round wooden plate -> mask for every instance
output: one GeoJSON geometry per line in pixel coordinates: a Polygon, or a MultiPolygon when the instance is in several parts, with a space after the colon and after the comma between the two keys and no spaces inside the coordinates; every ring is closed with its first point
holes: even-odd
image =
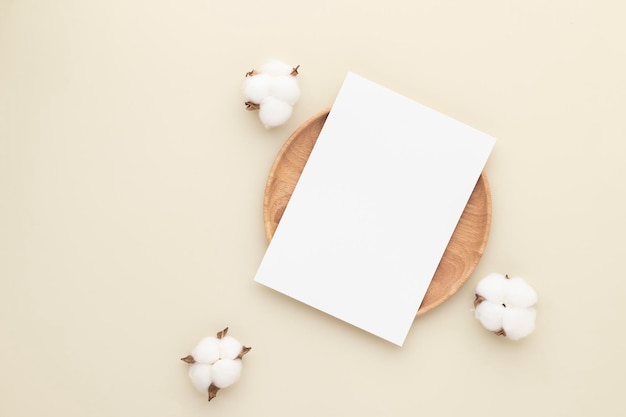
{"type": "MultiPolygon", "coordinates": [[[[418,316],[436,307],[448,299],[466,282],[481,258],[489,235],[491,220],[491,197],[489,185],[484,171],[480,177],[441,260],[417,314],[418,316]]],[[[328,115],[330,110],[325,110],[314,116],[299,127],[288,139],[279,152],[270,171],[266,186],[264,200],[264,222],[267,241],[271,240],[299,178],[328,115]]]]}

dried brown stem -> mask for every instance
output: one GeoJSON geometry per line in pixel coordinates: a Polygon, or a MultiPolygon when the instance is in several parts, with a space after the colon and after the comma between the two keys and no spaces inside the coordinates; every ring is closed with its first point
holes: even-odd
{"type": "Polygon", "coordinates": [[[250,347],[243,346],[242,350],[238,356],[237,355],[237,359],[242,359],[244,355],[248,353],[252,348],[250,347]]]}
{"type": "Polygon", "coordinates": [[[252,111],[257,110],[260,108],[260,105],[256,103],[254,103],[250,101],[246,101],[244,104],[246,105],[246,110],[252,111]]]}
{"type": "Polygon", "coordinates": [[[214,398],[215,398],[220,388],[216,386],[213,384],[211,384],[208,389],[208,401],[210,401],[214,398]]]}
{"type": "Polygon", "coordinates": [[[191,364],[195,363],[195,360],[192,355],[188,355],[187,357],[181,358],[181,360],[189,364],[191,364]]]}
{"type": "Polygon", "coordinates": [[[227,335],[228,331],[229,328],[227,327],[221,331],[217,333],[217,338],[220,339],[221,339],[227,335]]]}
{"type": "Polygon", "coordinates": [[[485,299],[484,297],[479,295],[480,294],[476,294],[475,297],[475,299],[473,303],[474,307],[475,308],[482,303],[485,299]]]}
{"type": "Polygon", "coordinates": [[[297,67],[292,68],[292,70],[290,74],[292,76],[297,76],[299,74],[298,70],[300,66],[300,65],[295,66],[297,67]]]}

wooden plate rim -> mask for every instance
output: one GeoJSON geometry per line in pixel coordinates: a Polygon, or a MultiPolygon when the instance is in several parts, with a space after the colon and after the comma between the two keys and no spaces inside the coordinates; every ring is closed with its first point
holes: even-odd
{"type": "MultiPolygon", "coordinates": [[[[485,210],[486,220],[482,236],[481,244],[476,249],[477,256],[470,268],[462,275],[456,277],[454,286],[442,296],[426,305],[422,304],[415,316],[419,316],[437,307],[446,301],[460,289],[467,281],[473,272],[481,258],[486,247],[491,228],[492,214],[492,201],[490,184],[484,170],[479,177],[483,181],[484,195],[486,206],[485,210]]],[[[331,108],[327,108],[312,116],[300,125],[289,137],[281,147],[275,158],[269,173],[265,188],[263,204],[263,212],[265,233],[267,242],[270,242],[275,231],[272,230],[270,214],[268,208],[271,197],[271,193],[272,185],[276,177],[276,173],[282,161],[284,155],[289,149],[302,132],[309,128],[309,125],[318,121],[318,119],[327,117],[331,108]]]]}

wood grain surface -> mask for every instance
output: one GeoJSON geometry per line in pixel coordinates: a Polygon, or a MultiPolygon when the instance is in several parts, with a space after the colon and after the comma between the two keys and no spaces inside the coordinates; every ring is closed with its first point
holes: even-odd
{"type": "MultiPolygon", "coordinates": [[[[451,297],[466,282],[481,258],[489,235],[491,220],[491,198],[489,184],[483,171],[459,221],[417,314],[418,316],[436,307],[451,297]]],[[[324,110],[311,118],[299,127],[288,139],[279,152],[270,171],[266,186],[264,200],[264,222],[267,241],[271,240],[301,174],[328,115],[329,110],[324,110]]]]}

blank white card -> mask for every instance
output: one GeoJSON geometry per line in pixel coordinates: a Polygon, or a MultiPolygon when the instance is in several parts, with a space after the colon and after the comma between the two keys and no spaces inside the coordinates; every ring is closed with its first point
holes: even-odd
{"type": "Polygon", "coordinates": [[[355,74],[349,73],[345,80],[255,277],[255,281],[398,345],[402,345],[452,234],[494,145],[494,138],[355,74]]]}

